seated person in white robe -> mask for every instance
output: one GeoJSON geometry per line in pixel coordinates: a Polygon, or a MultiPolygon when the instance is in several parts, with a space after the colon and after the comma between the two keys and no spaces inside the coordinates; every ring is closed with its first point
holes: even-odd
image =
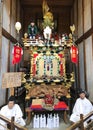
{"type": "MultiPolygon", "coordinates": [[[[15,104],[15,97],[13,96],[11,96],[8,101],[8,104],[5,106],[1,108],[0,113],[0,114],[9,119],[11,119],[11,117],[14,117],[15,118],[15,122],[22,126],[25,126],[25,122],[22,117],[23,115],[21,110],[18,104],[15,104]]],[[[0,124],[2,124],[3,126],[0,125],[0,130],[7,130],[2,126],[8,127],[7,126],[7,123],[2,120],[0,120],[0,124]]]]}
{"type": "MultiPolygon", "coordinates": [[[[77,99],[75,104],[73,110],[72,114],[70,118],[70,121],[74,123],[80,120],[80,114],[83,114],[84,116],[88,114],[92,111],[93,111],[93,107],[91,103],[85,96],[85,91],[83,90],[81,90],[79,94],[80,97],[77,99]]],[[[91,119],[93,118],[92,116],[91,119]]],[[[86,124],[85,122],[84,125],[86,124]]]]}

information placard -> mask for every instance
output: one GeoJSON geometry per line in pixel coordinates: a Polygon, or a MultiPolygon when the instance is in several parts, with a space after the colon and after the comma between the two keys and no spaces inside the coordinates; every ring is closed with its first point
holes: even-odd
{"type": "Polygon", "coordinates": [[[22,72],[10,72],[8,73],[4,73],[2,79],[2,88],[8,88],[17,87],[21,86],[21,82],[22,72]]]}

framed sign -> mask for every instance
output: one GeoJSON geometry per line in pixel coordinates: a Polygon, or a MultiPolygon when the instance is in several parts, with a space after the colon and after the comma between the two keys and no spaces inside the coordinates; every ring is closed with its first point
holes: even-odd
{"type": "Polygon", "coordinates": [[[21,77],[22,73],[20,72],[11,72],[7,73],[4,73],[2,79],[2,88],[10,88],[17,87],[21,86],[21,79],[22,75],[21,77]]]}

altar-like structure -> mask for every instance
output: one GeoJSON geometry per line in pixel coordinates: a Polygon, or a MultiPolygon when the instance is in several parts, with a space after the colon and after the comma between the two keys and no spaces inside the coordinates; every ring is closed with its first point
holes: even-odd
{"type": "Polygon", "coordinates": [[[45,96],[46,92],[50,89],[52,90],[55,95],[53,96],[65,96],[69,98],[70,98],[70,88],[72,84],[73,81],[74,83],[74,72],[68,73],[67,74],[66,67],[66,53],[70,53],[71,46],[73,46],[73,39],[71,34],[68,36],[67,34],[63,34],[60,38],[58,35],[50,38],[49,40],[47,39],[43,39],[45,38],[41,36],[37,36],[35,39],[31,39],[27,38],[26,34],[24,34],[24,38],[22,39],[24,44],[24,47],[29,49],[30,53],[30,68],[29,77],[30,78],[26,79],[26,88],[28,91],[26,98],[29,99],[32,97],[36,97],[45,96]]]}
{"type": "MultiPolygon", "coordinates": [[[[44,112],[48,110],[48,114],[50,109],[51,114],[53,112],[58,112],[60,106],[60,110],[62,114],[63,111],[63,117],[65,122],[67,122],[67,115],[66,111],[70,110],[69,109],[69,100],[71,98],[70,95],[70,86],[71,88],[73,81],[74,83],[74,72],[68,73],[66,69],[66,64],[67,60],[66,58],[66,54],[69,53],[69,58],[70,56],[70,50],[72,45],[73,47],[73,39],[71,33],[69,36],[66,34],[65,34],[60,37],[51,37],[50,40],[44,39],[45,38],[41,36],[36,37],[36,39],[29,39],[25,34],[23,39],[24,47],[28,49],[30,53],[30,70],[28,78],[27,78],[25,83],[25,87],[27,91],[26,98],[26,100],[35,99],[37,100],[34,100],[38,102],[35,105],[32,101],[32,105],[31,108],[27,108],[26,111],[28,114],[28,119],[30,122],[31,116],[30,112],[35,112],[38,116],[38,111],[39,112],[44,112]],[[45,98],[47,94],[49,98],[51,97],[55,100],[55,98],[58,100],[55,105],[55,102],[55,101],[52,104],[48,103],[47,105],[45,102],[46,99],[45,98]],[[63,98],[65,97],[68,101],[65,103],[68,103],[66,107],[64,109],[63,101],[61,102],[60,103],[59,100],[63,98]],[[39,105],[40,108],[39,111],[37,105],[38,107],[39,100],[38,100],[39,98],[41,103],[41,98],[45,104],[44,105],[40,104],[39,105]],[[58,105],[57,109],[56,111],[55,106],[56,105],[58,105]],[[62,104],[60,105],[57,104],[62,104]]],[[[54,114],[52,114],[52,115],[54,119],[54,114]]],[[[25,77],[26,75],[22,76],[25,77]]]]}

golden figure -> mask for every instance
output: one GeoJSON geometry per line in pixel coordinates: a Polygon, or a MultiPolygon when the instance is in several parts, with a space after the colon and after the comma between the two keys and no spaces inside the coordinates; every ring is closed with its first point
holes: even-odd
{"type": "Polygon", "coordinates": [[[46,26],[50,26],[48,27],[53,28],[54,23],[53,20],[53,14],[49,11],[49,7],[46,0],[43,0],[43,6],[42,4],[43,14],[44,21],[43,24],[43,28],[46,28],[46,26]]]}

